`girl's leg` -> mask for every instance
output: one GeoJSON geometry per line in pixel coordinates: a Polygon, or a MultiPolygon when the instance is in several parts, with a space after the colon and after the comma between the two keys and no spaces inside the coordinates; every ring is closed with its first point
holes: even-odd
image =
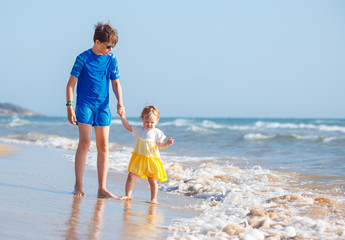
{"type": "Polygon", "coordinates": [[[138,177],[137,175],[131,172],[129,172],[126,183],[125,190],[125,196],[120,199],[123,200],[132,200],[132,192],[134,187],[135,181],[138,177]]]}
{"type": "Polygon", "coordinates": [[[86,157],[90,144],[91,139],[92,127],[91,125],[79,123],[78,125],[79,133],[79,141],[78,146],[75,157],[75,178],[76,176],[74,190],[73,194],[79,196],[85,196],[85,194],[83,191],[83,175],[85,167],[86,157]]]}
{"type": "Polygon", "coordinates": [[[153,177],[148,177],[149,185],[150,183],[151,197],[151,201],[148,203],[157,204],[158,204],[157,198],[158,190],[158,186],[157,179],[153,177]]]}
{"type": "Polygon", "coordinates": [[[110,127],[108,126],[104,126],[106,127],[95,127],[96,142],[97,150],[97,160],[98,180],[99,186],[98,193],[98,197],[107,198],[116,198],[116,196],[115,196],[106,189],[106,183],[108,167],[108,145],[109,133],[110,127]]]}

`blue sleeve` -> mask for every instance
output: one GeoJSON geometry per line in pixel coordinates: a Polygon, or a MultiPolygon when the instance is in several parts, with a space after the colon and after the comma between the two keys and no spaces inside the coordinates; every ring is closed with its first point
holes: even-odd
{"type": "Polygon", "coordinates": [[[80,75],[83,69],[85,64],[86,58],[85,54],[81,54],[77,57],[71,72],[71,75],[77,78],[79,78],[80,75]]]}
{"type": "Polygon", "coordinates": [[[113,56],[112,61],[113,61],[113,65],[114,65],[113,69],[111,73],[110,79],[112,80],[116,80],[120,78],[119,70],[118,68],[118,64],[117,60],[115,56],[113,56]]]}

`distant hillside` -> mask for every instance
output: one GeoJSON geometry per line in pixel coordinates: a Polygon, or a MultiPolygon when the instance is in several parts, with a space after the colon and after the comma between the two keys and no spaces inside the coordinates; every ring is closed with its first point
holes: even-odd
{"type": "Polygon", "coordinates": [[[42,115],[21,107],[10,103],[0,103],[0,116],[42,116],[42,115]]]}

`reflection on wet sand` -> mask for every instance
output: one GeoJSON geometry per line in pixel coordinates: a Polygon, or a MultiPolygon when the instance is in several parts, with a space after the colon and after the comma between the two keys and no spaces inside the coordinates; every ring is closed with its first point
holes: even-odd
{"type": "Polygon", "coordinates": [[[84,197],[74,196],[69,219],[65,223],[67,227],[66,234],[66,239],[85,239],[85,234],[87,239],[98,239],[100,234],[100,229],[102,228],[103,220],[104,203],[105,199],[98,198],[94,208],[93,216],[90,221],[88,226],[82,226],[83,222],[80,217],[80,205],[83,198],[84,197]],[[80,231],[86,227],[87,228],[86,232],[82,234],[78,234],[78,229],[80,233],[80,231]]]}
{"type": "Polygon", "coordinates": [[[67,227],[66,234],[66,239],[77,239],[77,230],[79,223],[80,208],[80,204],[82,199],[82,197],[74,196],[72,204],[71,213],[69,218],[65,223],[67,227]]]}
{"type": "Polygon", "coordinates": [[[157,205],[153,204],[147,204],[147,214],[141,212],[137,209],[133,209],[132,206],[133,203],[130,201],[124,201],[123,216],[123,227],[121,239],[138,239],[136,238],[145,239],[156,239],[160,231],[156,227],[163,224],[163,220],[162,216],[156,214],[156,209],[157,205]]]}
{"type": "Polygon", "coordinates": [[[79,222],[79,209],[81,198],[82,197],[77,197],[76,195],[73,199],[71,214],[69,218],[66,222],[67,229],[66,232],[66,239],[75,239],[77,235],[77,229],[79,222]]]}
{"type": "Polygon", "coordinates": [[[65,239],[101,239],[106,236],[112,236],[116,239],[159,239],[162,232],[158,227],[163,225],[164,218],[160,214],[156,215],[157,205],[153,204],[146,204],[128,201],[123,201],[107,202],[108,206],[104,207],[107,200],[108,199],[98,198],[93,209],[80,207],[82,205],[82,201],[86,201],[84,204],[88,202],[84,197],[74,196],[69,217],[65,223],[66,229],[64,235],[65,239]],[[113,203],[117,208],[123,205],[122,220],[119,216],[119,213],[113,212],[111,207],[113,203]],[[105,208],[109,211],[106,215],[112,219],[104,219],[105,208]],[[117,222],[122,222],[122,226],[118,226],[112,225],[117,222]],[[112,223],[110,229],[107,223],[112,223]]]}
{"type": "Polygon", "coordinates": [[[94,214],[92,219],[89,225],[89,232],[88,239],[98,239],[100,233],[100,229],[102,228],[103,223],[103,219],[104,203],[105,199],[103,198],[98,198],[94,209],[94,214]]]}
{"type": "Polygon", "coordinates": [[[10,153],[8,152],[16,151],[20,151],[21,148],[17,146],[10,145],[0,144],[0,157],[2,156],[6,156],[10,153]]]}

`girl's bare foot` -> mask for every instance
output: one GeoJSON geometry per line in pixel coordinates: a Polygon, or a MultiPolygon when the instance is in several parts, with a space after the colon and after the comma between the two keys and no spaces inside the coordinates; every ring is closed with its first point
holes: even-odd
{"type": "Polygon", "coordinates": [[[109,191],[105,189],[103,190],[99,190],[98,193],[98,198],[113,198],[117,199],[118,197],[109,192],[109,191]]]}
{"type": "Polygon", "coordinates": [[[145,203],[154,204],[158,204],[157,200],[150,200],[152,201],[148,201],[145,203]]]}
{"type": "Polygon", "coordinates": [[[82,189],[80,189],[76,187],[75,188],[73,192],[74,195],[77,196],[85,197],[86,196],[84,192],[83,193],[82,189]]]}
{"type": "Polygon", "coordinates": [[[134,198],[129,196],[124,196],[118,199],[120,199],[121,200],[130,201],[134,198]]]}

